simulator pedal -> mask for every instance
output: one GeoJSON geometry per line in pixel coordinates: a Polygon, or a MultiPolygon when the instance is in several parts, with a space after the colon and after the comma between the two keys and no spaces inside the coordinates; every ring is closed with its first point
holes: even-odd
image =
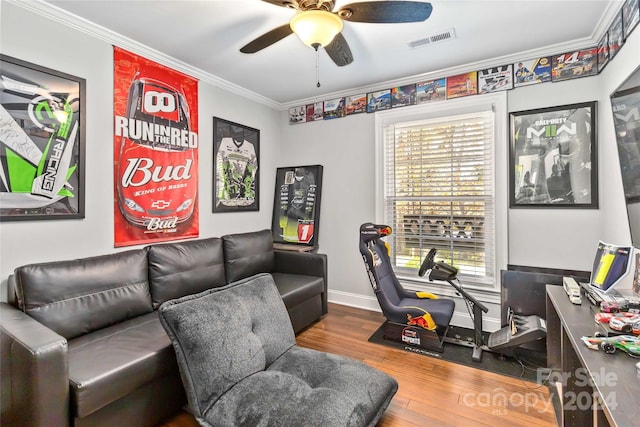
{"type": "Polygon", "coordinates": [[[545,320],[536,315],[522,316],[513,314],[508,325],[495,332],[491,333],[488,339],[487,346],[490,350],[494,350],[516,346],[546,337],[546,324],[545,320]]]}

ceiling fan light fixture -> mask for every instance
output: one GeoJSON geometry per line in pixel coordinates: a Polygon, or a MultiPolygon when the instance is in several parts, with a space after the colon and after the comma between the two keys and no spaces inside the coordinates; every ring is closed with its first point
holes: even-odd
{"type": "Polygon", "coordinates": [[[299,12],[291,19],[290,24],[291,29],[300,39],[305,44],[316,49],[319,47],[324,47],[331,43],[335,36],[340,33],[343,27],[343,22],[341,18],[335,14],[322,10],[309,10],[299,12]]]}

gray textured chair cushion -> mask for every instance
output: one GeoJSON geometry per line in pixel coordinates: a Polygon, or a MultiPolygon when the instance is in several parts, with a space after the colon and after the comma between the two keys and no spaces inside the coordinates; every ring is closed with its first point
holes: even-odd
{"type": "Polygon", "coordinates": [[[225,286],[164,303],[159,310],[160,319],[173,344],[192,412],[198,421],[205,426],[354,426],[375,425],[397,390],[397,383],[393,378],[358,361],[296,346],[293,331],[285,308],[271,276],[267,274],[261,274],[225,286]]]}

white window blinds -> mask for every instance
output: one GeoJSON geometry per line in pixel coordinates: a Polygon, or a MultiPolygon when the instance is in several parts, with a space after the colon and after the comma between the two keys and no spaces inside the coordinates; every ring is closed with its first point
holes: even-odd
{"type": "Polygon", "coordinates": [[[437,248],[437,259],[454,265],[459,269],[458,278],[481,284],[494,284],[495,258],[494,131],[494,113],[490,110],[425,120],[387,124],[382,127],[384,176],[383,216],[385,223],[392,226],[394,232],[388,240],[392,247],[392,255],[396,270],[413,276],[430,248],[437,248]]]}

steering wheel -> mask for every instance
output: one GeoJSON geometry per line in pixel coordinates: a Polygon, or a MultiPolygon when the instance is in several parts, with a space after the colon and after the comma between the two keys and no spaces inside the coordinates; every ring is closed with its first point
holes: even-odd
{"type": "Polygon", "coordinates": [[[423,262],[419,270],[418,274],[420,277],[424,276],[428,269],[430,269],[434,264],[434,260],[436,252],[436,248],[432,248],[428,253],[423,261],[423,262]]]}

